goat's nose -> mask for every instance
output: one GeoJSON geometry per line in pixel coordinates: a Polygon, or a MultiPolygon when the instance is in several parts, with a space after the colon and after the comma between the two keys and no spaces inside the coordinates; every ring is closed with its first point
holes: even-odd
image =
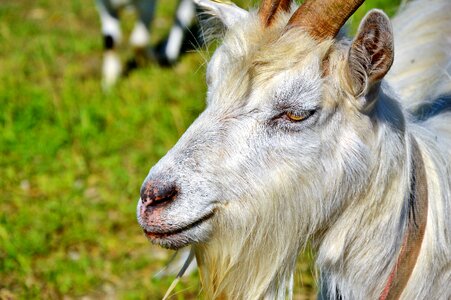
{"type": "Polygon", "coordinates": [[[142,204],[147,207],[148,206],[154,206],[158,204],[171,201],[175,199],[178,193],[178,189],[176,184],[172,181],[148,180],[143,185],[141,189],[141,194],[140,192],[142,204]]]}

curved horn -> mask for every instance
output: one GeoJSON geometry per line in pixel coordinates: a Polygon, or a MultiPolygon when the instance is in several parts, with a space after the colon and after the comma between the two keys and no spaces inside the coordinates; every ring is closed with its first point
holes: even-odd
{"type": "Polygon", "coordinates": [[[259,10],[258,14],[260,18],[262,23],[267,27],[271,25],[272,21],[274,20],[274,16],[281,10],[287,12],[290,10],[291,4],[291,0],[264,0],[259,10]]]}
{"type": "Polygon", "coordinates": [[[311,36],[320,41],[329,38],[334,38],[338,33],[340,29],[348,19],[359,7],[365,0],[306,0],[296,11],[290,19],[287,26],[289,27],[301,27],[311,34],[311,36]]]}

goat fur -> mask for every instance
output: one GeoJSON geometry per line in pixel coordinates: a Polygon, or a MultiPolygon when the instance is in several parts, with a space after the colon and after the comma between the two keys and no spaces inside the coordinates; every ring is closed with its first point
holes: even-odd
{"type": "Polygon", "coordinates": [[[310,241],[317,255],[316,264],[322,275],[326,296],[336,300],[338,290],[343,299],[377,299],[396,261],[406,228],[408,216],[406,198],[410,194],[411,150],[413,139],[418,143],[426,170],[429,204],[425,234],[418,259],[401,299],[449,299],[451,295],[451,164],[451,145],[450,112],[442,112],[420,123],[411,112],[420,104],[451,93],[450,65],[451,61],[451,2],[447,0],[417,0],[408,4],[394,19],[395,61],[370,109],[364,110],[364,99],[354,96],[347,71],[349,41],[327,39],[319,43],[301,29],[286,30],[285,26],[294,10],[277,14],[268,28],[262,27],[256,11],[244,14],[241,10],[232,24],[226,24],[221,44],[213,56],[207,68],[207,108],[172,149],[150,172],[143,187],[155,178],[175,179],[182,191],[172,204],[149,211],[138,202],[138,218],[142,227],[149,232],[171,228],[180,229],[202,216],[215,214],[212,218],[183,233],[179,239],[153,239],[155,243],[174,249],[192,243],[200,271],[206,299],[284,299],[292,297],[295,266],[298,255],[310,241]],[[319,102],[322,114],[297,125],[284,123],[273,114],[285,108],[304,111],[312,110],[319,102]],[[323,61],[328,56],[328,73],[323,77],[323,61]]]}

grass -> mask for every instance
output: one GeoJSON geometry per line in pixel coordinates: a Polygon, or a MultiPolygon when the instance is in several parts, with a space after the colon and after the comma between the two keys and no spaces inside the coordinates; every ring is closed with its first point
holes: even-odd
{"type": "MultiPolygon", "coordinates": [[[[205,62],[201,55],[195,53],[184,56],[180,63],[173,68],[165,69],[153,65],[137,70],[122,80],[112,92],[106,95],[100,90],[101,42],[98,18],[92,1],[17,0],[0,3],[0,299],[67,299],[83,297],[106,299],[161,299],[173,278],[154,279],[153,275],[163,266],[171,252],[149,245],[135,221],[135,209],[140,186],[149,169],[176,141],[203,108],[205,62]]],[[[153,43],[163,37],[169,29],[176,0],[166,0],[159,5],[154,27],[153,43]]],[[[297,280],[296,300],[314,294],[315,284],[311,275],[311,257],[300,261],[298,268],[301,275],[297,280]]],[[[173,299],[195,299],[199,292],[198,274],[194,273],[180,282],[173,299]]],[[[393,14],[397,4],[387,0],[374,0],[357,12],[357,20],[371,7],[383,7],[393,14]]],[[[133,24],[133,15],[125,13],[125,32],[129,32],[133,24]]],[[[124,59],[131,55],[124,47],[121,51],[124,59]]]]}

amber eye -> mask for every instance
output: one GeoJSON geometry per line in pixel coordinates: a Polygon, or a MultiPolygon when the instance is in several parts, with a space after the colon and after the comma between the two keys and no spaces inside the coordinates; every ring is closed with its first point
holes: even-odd
{"type": "Polygon", "coordinates": [[[310,115],[308,114],[296,114],[291,112],[287,112],[286,115],[290,121],[297,122],[301,121],[305,119],[310,115]]]}

